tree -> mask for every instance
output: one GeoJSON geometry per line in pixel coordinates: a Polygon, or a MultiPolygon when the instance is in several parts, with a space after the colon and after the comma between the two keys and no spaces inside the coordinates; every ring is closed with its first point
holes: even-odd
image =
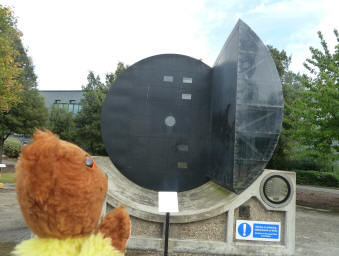
{"type": "Polygon", "coordinates": [[[331,54],[321,32],[317,32],[323,49],[310,48],[312,56],[311,59],[307,59],[304,65],[311,74],[310,76],[303,75],[302,83],[305,88],[301,97],[296,100],[296,104],[297,108],[292,113],[295,122],[289,122],[294,132],[290,134],[299,145],[298,155],[306,155],[321,163],[325,166],[331,164],[334,160],[339,159],[339,127],[339,39],[338,30],[333,30],[337,40],[337,44],[333,54],[331,54]]]}
{"type": "Polygon", "coordinates": [[[284,50],[280,51],[276,48],[270,45],[267,45],[267,49],[268,48],[276,66],[278,73],[282,83],[284,84],[286,75],[289,71],[289,66],[291,62],[291,56],[287,56],[287,54],[284,50]]]}
{"type": "Polygon", "coordinates": [[[76,140],[79,145],[92,154],[107,155],[104,145],[102,141],[101,132],[101,113],[102,105],[107,94],[108,90],[114,83],[117,78],[127,67],[123,63],[119,62],[117,68],[115,72],[106,74],[106,79],[105,83],[102,83],[99,76],[95,76],[94,72],[89,72],[88,77],[87,75],[88,84],[83,87],[84,94],[84,98],[80,102],[82,108],[78,113],[75,119],[76,131],[76,140]]]}
{"type": "Polygon", "coordinates": [[[281,169],[285,169],[288,161],[289,156],[288,152],[290,149],[290,140],[287,132],[290,128],[287,120],[290,118],[290,113],[294,103],[296,92],[299,88],[300,80],[300,75],[294,73],[289,70],[289,66],[291,62],[291,56],[287,56],[286,52],[283,50],[279,50],[268,44],[268,49],[269,49],[277,69],[282,85],[284,100],[284,112],[282,126],[282,130],[276,147],[272,157],[268,164],[268,168],[281,169]]]}
{"type": "Polygon", "coordinates": [[[114,73],[107,73],[105,79],[106,77],[105,81],[106,87],[108,87],[109,88],[114,82],[128,67],[128,66],[121,62],[118,62],[117,67],[114,73]]]}
{"type": "Polygon", "coordinates": [[[15,78],[15,84],[20,86],[20,90],[16,92],[17,96],[20,100],[16,102],[16,105],[12,104],[10,108],[5,111],[0,112],[0,163],[2,160],[2,155],[4,142],[8,138],[10,134],[14,133],[30,135],[34,132],[35,128],[40,128],[44,126],[47,120],[48,112],[44,104],[44,100],[39,94],[37,87],[37,78],[34,72],[34,67],[31,60],[27,55],[27,51],[23,46],[20,37],[17,37],[11,46],[14,51],[18,53],[15,57],[14,61],[22,71],[15,78]]]}
{"type": "Polygon", "coordinates": [[[293,140],[291,135],[294,131],[290,124],[295,118],[292,114],[295,108],[295,101],[300,95],[303,89],[301,82],[301,75],[288,71],[284,77],[285,81],[282,85],[284,100],[284,105],[282,127],[279,139],[276,147],[272,157],[268,164],[268,167],[274,169],[280,169],[287,170],[302,165],[302,163],[298,164],[299,160],[296,161],[291,158],[291,155],[293,151],[293,140]]]}
{"type": "Polygon", "coordinates": [[[29,89],[25,89],[21,96],[23,101],[16,106],[12,108],[7,114],[3,115],[0,121],[0,162],[2,159],[2,151],[4,142],[8,138],[10,134],[15,133],[20,134],[31,135],[36,128],[42,128],[47,120],[48,113],[43,100],[40,96],[37,89],[33,88],[29,89]]]}
{"type": "Polygon", "coordinates": [[[53,132],[53,133],[58,134],[61,139],[65,140],[70,141],[74,140],[74,131],[75,125],[74,120],[74,116],[72,112],[68,112],[66,109],[53,105],[50,111],[49,116],[47,128],[53,132]]]}
{"type": "Polygon", "coordinates": [[[15,46],[18,39],[20,39],[21,34],[16,27],[16,21],[10,9],[0,5],[0,115],[9,111],[12,107],[22,101],[19,94],[22,90],[22,86],[18,78],[23,70],[18,59],[19,53],[15,46]]]}

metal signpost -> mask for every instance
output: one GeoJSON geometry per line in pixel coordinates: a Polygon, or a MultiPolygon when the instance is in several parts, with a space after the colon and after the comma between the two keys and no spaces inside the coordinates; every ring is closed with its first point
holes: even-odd
{"type": "Polygon", "coordinates": [[[170,213],[175,213],[179,212],[178,201],[177,192],[164,192],[162,191],[158,193],[158,198],[159,212],[166,213],[165,230],[165,235],[164,233],[165,239],[164,252],[164,256],[168,256],[168,247],[169,231],[169,227],[170,213]]]}
{"type": "MultiPolygon", "coordinates": [[[[6,166],[6,164],[4,164],[0,163],[0,178],[1,176],[2,168],[5,168],[6,166]]],[[[0,183],[0,189],[4,187],[3,183],[0,183]]]]}

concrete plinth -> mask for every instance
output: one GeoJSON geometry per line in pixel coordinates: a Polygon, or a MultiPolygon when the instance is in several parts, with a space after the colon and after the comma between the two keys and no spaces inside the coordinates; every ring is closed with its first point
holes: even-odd
{"type": "MultiPolygon", "coordinates": [[[[295,173],[282,171],[266,170],[245,191],[238,195],[227,190],[211,181],[195,189],[178,193],[179,212],[171,214],[169,240],[169,251],[170,255],[252,255],[293,255],[295,246],[295,173]],[[281,238],[279,242],[270,242],[237,240],[235,236],[236,221],[241,219],[259,221],[281,222],[281,238]],[[291,183],[291,191],[290,200],[278,208],[273,207],[263,200],[259,190],[263,179],[272,174],[277,174],[286,178],[291,183]]],[[[107,197],[108,209],[124,204],[131,216],[132,228],[131,237],[129,241],[127,255],[163,255],[165,214],[158,212],[158,193],[141,187],[130,181],[119,172],[107,157],[95,157],[95,161],[107,174],[109,181],[109,189],[107,197]]]]}

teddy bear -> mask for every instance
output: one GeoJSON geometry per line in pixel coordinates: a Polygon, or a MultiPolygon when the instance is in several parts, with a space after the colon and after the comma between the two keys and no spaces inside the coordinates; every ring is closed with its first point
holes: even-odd
{"type": "Polygon", "coordinates": [[[36,237],[22,242],[15,247],[12,253],[19,256],[114,256],[123,256],[131,229],[129,215],[123,206],[111,211],[99,221],[108,186],[107,178],[102,170],[95,163],[91,156],[75,144],[61,140],[58,136],[47,130],[45,131],[37,130],[33,136],[33,143],[23,147],[17,164],[15,173],[17,197],[23,216],[28,226],[36,237]]]}

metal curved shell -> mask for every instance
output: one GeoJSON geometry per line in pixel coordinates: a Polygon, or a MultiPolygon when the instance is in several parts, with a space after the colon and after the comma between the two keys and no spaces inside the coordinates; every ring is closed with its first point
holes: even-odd
{"type": "Polygon", "coordinates": [[[283,99],[281,83],[273,60],[268,50],[256,34],[243,22],[239,20],[226,42],[215,63],[212,73],[212,101],[211,105],[212,113],[210,155],[210,161],[209,176],[218,183],[238,193],[248,187],[261,173],[271,157],[278,140],[281,128],[283,109],[283,99]]]}

